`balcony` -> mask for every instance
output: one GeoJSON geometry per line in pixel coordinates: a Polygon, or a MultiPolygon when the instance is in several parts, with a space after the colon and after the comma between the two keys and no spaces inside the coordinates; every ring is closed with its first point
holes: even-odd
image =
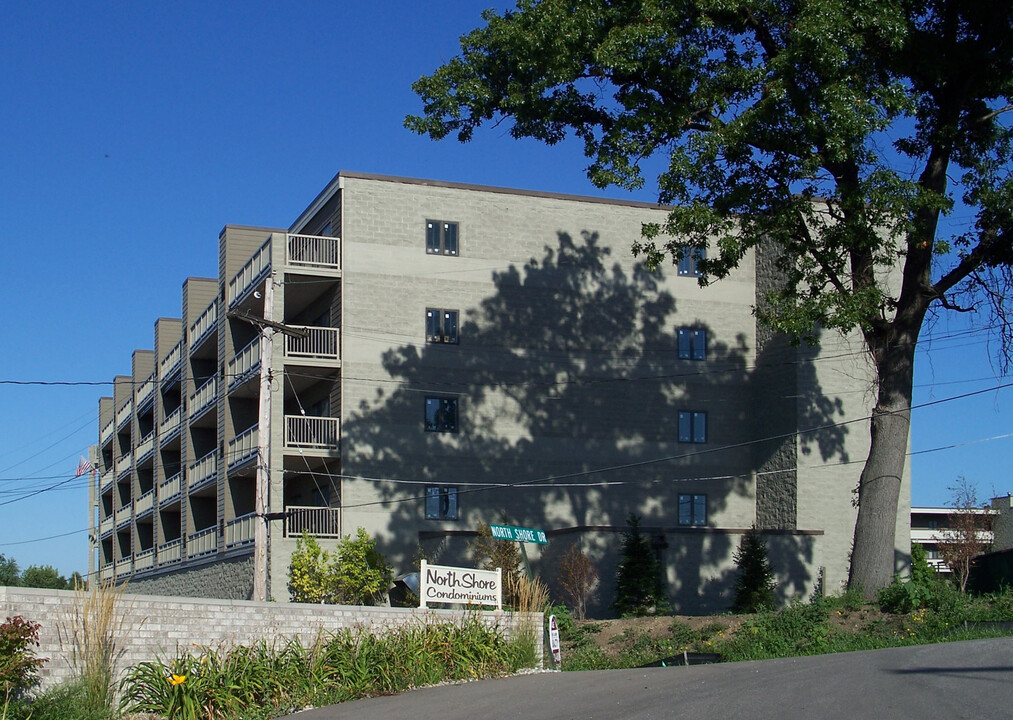
{"type": "Polygon", "coordinates": [[[306,338],[285,334],[284,355],[286,359],[306,359],[332,361],[340,360],[340,337],[338,328],[303,326],[291,326],[297,330],[304,330],[308,332],[306,338]]]}
{"type": "Polygon", "coordinates": [[[258,449],[259,435],[257,426],[253,426],[234,438],[233,440],[229,441],[227,454],[229,470],[233,469],[245,463],[257,455],[258,449]]]}
{"type": "Polygon", "coordinates": [[[192,558],[199,557],[213,553],[217,551],[217,529],[215,525],[188,536],[187,545],[187,557],[192,558]]]}
{"type": "Polygon", "coordinates": [[[340,426],[339,418],[322,417],[313,417],[297,415],[285,415],[285,434],[284,443],[286,448],[301,448],[331,450],[339,448],[340,426]]]}
{"type": "Polygon", "coordinates": [[[131,467],[133,457],[132,453],[128,451],[122,455],[116,460],[115,467],[116,475],[120,476],[129,471],[131,467]]]}
{"type": "Polygon", "coordinates": [[[100,480],[101,494],[105,494],[110,488],[116,476],[115,472],[111,469],[103,473],[100,480]]]}
{"type": "Polygon", "coordinates": [[[261,357],[260,350],[260,338],[258,337],[245,346],[228,364],[227,369],[228,377],[230,378],[228,387],[230,391],[245,382],[253,372],[259,370],[261,357]]]}
{"type": "Polygon", "coordinates": [[[192,352],[198,348],[206,338],[210,336],[211,332],[215,327],[217,319],[217,306],[215,301],[213,301],[190,327],[189,332],[190,351],[192,352]]]}
{"type": "Polygon", "coordinates": [[[138,408],[142,406],[153,396],[155,385],[155,377],[153,372],[139,387],[137,394],[137,402],[138,408]]]}
{"type": "Polygon", "coordinates": [[[188,472],[188,483],[191,490],[199,487],[215,479],[217,475],[218,464],[214,449],[196,462],[190,465],[188,472]]]}
{"type": "Polygon", "coordinates": [[[161,483],[159,487],[159,496],[160,502],[164,503],[175,498],[180,495],[183,475],[183,472],[179,472],[161,483]]]}
{"type": "Polygon", "coordinates": [[[271,256],[271,239],[269,238],[254,254],[237,274],[228,283],[228,304],[230,308],[234,306],[238,300],[244,296],[265,276],[270,272],[271,256]]]}
{"type": "Polygon", "coordinates": [[[114,520],[112,514],[101,520],[99,526],[99,535],[103,536],[112,531],[114,524],[114,520]]]}
{"type": "Polygon", "coordinates": [[[131,417],[132,402],[131,400],[127,400],[117,411],[115,415],[116,427],[121,429],[131,417]]]}
{"type": "Polygon", "coordinates": [[[117,576],[125,575],[131,573],[132,569],[132,557],[125,557],[115,562],[115,572],[117,576]]]}
{"type": "Polygon", "coordinates": [[[285,513],[285,537],[299,537],[304,532],[319,538],[340,538],[340,508],[319,507],[288,506],[285,513]]]}
{"type": "Polygon", "coordinates": [[[176,372],[181,366],[183,342],[181,339],[160,363],[159,375],[163,383],[172,378],[176,372]]]}
{"type": "Polygon", "coordinates": [[[135,512],[138,517],[153,510],[154,490],[152,489],[137,498],[135,506],[135,512]]]}
{"type": "Polygon", "coordinates": [[[289,266],[325,269],[340,270],[340,238],[299,235],[288,235],[286,246],[286,262],[289,266]]]}
{"type": "Polygon", "coordinates": [[[158,560],[160,566],[177,562],[182,559],[182,540],[178,538],[177,539],[167,542],[158,546],[157,554],[158,560]]]}
{"type": "Polygon", "coordinates": [[[100,444],[104,445],[109,439],[112,433],[114,426],[114,419],[110,419],[103,427],[100,433],[100,444]]]}
{"type": "Polygon", "coordinates": [[[161,422],[159,429],[160,443],[164,444],[169,440],[175,437],[179,433],[182,414],[182,406],[177,408],[161,422]]]}
{"type": "Polygon", "coordinates": [[[149,455],[153,451],[154,445],[154,431],[150,432],[141,440],[136,449],[136,453],[139,463],[149,455]]]}
{"type": "Polygon", "coordinates": [[[255,524],[257,520],[255,513],[248,513],[226,523],[225,528],[225,544],[227,548],[236,547],[254,542],[255,524]]]}
{"type": "Polygon", "coordinates": [[[155,554],[154,548],[150,548],[136,554],[134,558],[134,567],[135,571],[139,571],[151,568],[154,564],[155,554]]]}
{"type": "Polygon", "coordinates": [[[132,519],[131,511],[133,502],[129,501],[117,509],[115,516],[115,523],[118,530],[128,527],[132,519]]]}
{"type": "Polygon", "coordinates": [[[213,406],[217,396],[217,377],[213,376],[191,395],[189,403],[191,422],[199,417],[207,410],[213,406]]]}

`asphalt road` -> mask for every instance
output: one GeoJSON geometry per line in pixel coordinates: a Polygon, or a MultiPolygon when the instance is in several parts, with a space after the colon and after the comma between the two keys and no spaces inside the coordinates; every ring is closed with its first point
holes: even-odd
{"type": "Polygon", "coordinates": [[[532,674],[422,689],[395,696],[363,700],[306,711],[288,717],[299,720],[498,720],[505,717],[513,720],[690,718],[724,720],[737,718],[791,720],[873,718],[877,720],[927,720],[965,718],[980,720],[1013,718],[1013,637],[790,659],[671,668],[532,674]]]}

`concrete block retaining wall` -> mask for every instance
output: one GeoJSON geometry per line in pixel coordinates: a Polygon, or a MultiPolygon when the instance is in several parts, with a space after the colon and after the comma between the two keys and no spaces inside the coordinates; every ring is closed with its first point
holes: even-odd
{"type": "MultiPolygon", "coordinates": [[[[199,646],[222,647],[249,644],[262,640],[280,643],[296,637],[304,644],[311,644],[322,634],[334,633],[347,628],[367,628],[376,632],[418,622],[459,622],[469,611],[256,602],[126,594],[118,601],[117,610],[122,619],[115,636],[118,649],[117,672],[120,676],[138,663],[175,655],[178,650],[195,650],[199,646]]],[[[37,657],[49,659],[40,674],[43,687],[53,686],[74,676],[66,632],[76,604],[75,592],[0,586],[0,620],[16,615],[41,624],[37,657]]],[[[542,613],[526,614],[491,611],[477,614],[488,625],[498,627],[509,637],[522,619],[528,618],[542,628],[542,613]]],[[[542,657],[542,633],[536,633],[538,653],[542,657]]]]}

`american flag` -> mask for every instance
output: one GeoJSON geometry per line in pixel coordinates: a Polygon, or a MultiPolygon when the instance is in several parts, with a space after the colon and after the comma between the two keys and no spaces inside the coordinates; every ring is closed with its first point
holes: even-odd
{"type": "Polygon", "coordinates": [[[92,466],[91,462],[87,460],[84,456],[80,456],[80,459],[76,470],[75,477],[79,477],[83,475],[92,470],[92,466]]]}

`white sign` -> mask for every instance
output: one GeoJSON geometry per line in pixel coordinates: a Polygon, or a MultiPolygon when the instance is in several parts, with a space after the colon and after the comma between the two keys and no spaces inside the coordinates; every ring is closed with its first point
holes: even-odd
{"type": "Polygon", "coordinates": [[[502,572],[500,568],[493,570],[480,570],[428,564],[422,559],[420,571],[420,607],[424,608],[433,603],[458,603],[496,606],[497,609],[502,609],[502,572]]]}
{"type": "Polygon", "coordinates": [[[549,622],[549,636],[550,648],[555,665],[559,666],[561,662],[560,640],[558,627],[555,615],[550,615],[549,622]]]}

